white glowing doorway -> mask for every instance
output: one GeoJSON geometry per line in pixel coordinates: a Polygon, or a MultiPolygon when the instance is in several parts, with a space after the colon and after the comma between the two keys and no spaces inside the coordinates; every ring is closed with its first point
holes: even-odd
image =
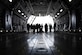
{"type": "Polygon", "coordinates": [[[43,30],[44,32],[44,28],[45,24],[50,25],[54,26],[52,25],[54,25],[53,17],[49,15],[45,16],[32,16],[34,15],[30,16],[28,22],[27,23],[35,25],[38,24],[43,25],[43,30]]]}

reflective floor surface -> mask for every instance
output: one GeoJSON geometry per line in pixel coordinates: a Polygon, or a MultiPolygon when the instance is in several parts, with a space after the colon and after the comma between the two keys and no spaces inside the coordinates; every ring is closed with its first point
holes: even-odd
{"type": "Polygon", "coordinates": [[[67,33],[69,34],[63,33],[3,33],[5,34],[1,34],[0,37],[0,55],[82,55],[82,35],[80,34],[73,34],[67,33]]]}

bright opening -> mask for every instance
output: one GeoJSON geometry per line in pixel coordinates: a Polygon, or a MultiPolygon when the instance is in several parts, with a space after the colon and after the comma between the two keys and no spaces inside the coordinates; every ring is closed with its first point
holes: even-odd
{"type": "Polygon", "coordinates": [[[28,20],[27,23],[31,25],[33,20],[35,17],[36,16],[31,15],[28,20]]]}
{"type": "MultiPolygon", "coordinates": [[[[45,24],[50,25],[54,26],[52,25],[54,25],[53,17],[49,15],[45,16],[35,16],[31,15],[29,18],[29,21],[28,19],[27,23],[36,25],[37,24],[43,25],[43,30],[44,32],[44,28],[45,24]],[[34,19],[35,19],[35,20],[34,21],[34,19]]],[[[49,28],[49,27],[48,26],[48,28],[49,28]]]]}

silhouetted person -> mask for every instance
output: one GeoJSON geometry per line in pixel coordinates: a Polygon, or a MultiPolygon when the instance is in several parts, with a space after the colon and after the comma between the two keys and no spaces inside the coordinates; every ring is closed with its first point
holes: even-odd
{"type": "Polygon", "coordinates": [[[29,34],[30,25],[28,24],[27,24],[27,30],[29,34]]]}
{"type": "Polygon", "coordinates": [[[32,28],[33,26],[33,33],[35,33],[35,27],[37,26],[33,25],[32,28]]]}
{"type": "Polygon", "coordinates": [[[54,23],[54,33],[56,30],[56,23],[54,23]]]}
{"type": "Polygon", "coordinates": [[[36,26],[37,32],[39,32],[38,28],[39,26],[37,23],[36,26]]]}
{"type": "Polygon", "coordinates": [[[45,32],[48,32],[48,26],[49,25],[45,24],[45,32]]]}
{"type": "Polygon", "coordinates": [[[52,25],[50,23],[49,27],[50,33],[52,29],[52,25]]]}
{"type": "Polygon", "coordinates": [[[41,26],[40,24],[40,32],[43,32],[42,28],[43,30],[43,28],[42,24],[41,26]]]}
{"type": "Polygon", "coordinates": [[[32,28],[32,23],[30,26],[31,30],[32,28]]]}

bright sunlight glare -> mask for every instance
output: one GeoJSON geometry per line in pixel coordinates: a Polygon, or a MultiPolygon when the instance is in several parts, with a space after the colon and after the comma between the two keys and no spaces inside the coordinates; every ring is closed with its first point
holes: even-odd
{"type": "Polygon", "coordinates": [[[45,24],[50,25],[54,26],[52,25],[54,25],[53,17],[49,15],[45,16],[35,16],[31,15],[28,20],[27,23],[31,25],[31,24],[35,25],[38,24],[43,25],[43,32],[44,30],[45,24]]]}
{"type": "Polygon", "coordinates": [[[32,15],[32,16],[30,16],[28,22],[29,24],[40,24],[44,26],[45,24],[48,24],[48,25],[51,24],[53,26],[54,23],[53,21],[53,18],[49,14],[48,16],[37,16],[36,17],[32,15]],[[34,22],[32,23],[32,21],[34,22]],[[35,20],[34,19],[35,19],[35,20]],[[34,20],[34,21],[33,20],[34,20]]]}

